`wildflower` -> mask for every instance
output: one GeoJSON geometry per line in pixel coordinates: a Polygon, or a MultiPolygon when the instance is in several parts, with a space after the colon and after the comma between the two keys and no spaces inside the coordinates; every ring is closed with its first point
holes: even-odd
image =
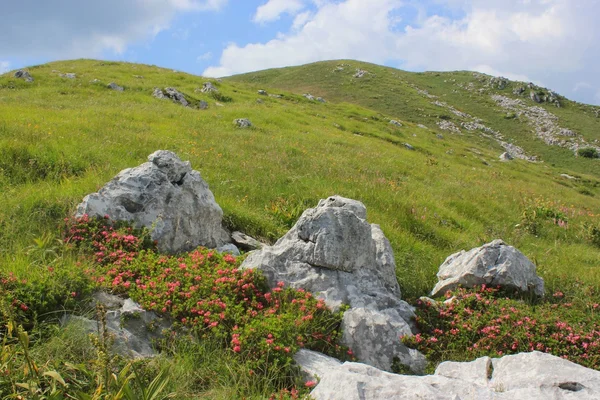
{"type": "Polygon", "coordinates": [[[312,381],[308,381],[305,383],[305,387],[310,388],[314,388],[312,387],[316,386],[317,383],[318,382],[310,380],[312,381]]]}

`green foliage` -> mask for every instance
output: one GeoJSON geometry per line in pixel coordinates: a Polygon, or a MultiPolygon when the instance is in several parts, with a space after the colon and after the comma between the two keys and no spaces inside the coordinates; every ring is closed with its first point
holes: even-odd
{"type": "Polygon", "coordinates": [[[459,289],[453,292],[448,292],[446,296],[453,299],[447,304],[439,303],[432,305],[428,303],[420,302],[417,311],[417,323],[421,333],[411,337],[402,338],[404,343],[423,352],[434,365],[445,360],[470,360],[483,356],[493,357],[537,350],[553,354],[594,369],[600,369],[600,327],[599,320],[600,306],[597,301],[600,297],[597,287],[584,286],[588,296],[582,299],[569,297],[559,291],[555,292],[549,300],[538,304],[504,297],[497,289],[484,287],[474,290],[459,289]]]}
{"type": "Polygon", "coordinates": [[[580,148],[577,150],[577,154],[581,157],[588,158],[597,158],[599,157],[598,152],[595,148],[591,147],[583,147],[585,148],[580,148]]]}

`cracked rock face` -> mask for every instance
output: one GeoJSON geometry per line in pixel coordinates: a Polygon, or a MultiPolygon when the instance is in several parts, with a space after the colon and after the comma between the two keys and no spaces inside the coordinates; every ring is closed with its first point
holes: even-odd
{"type": "Polygon", "coordinates": [[[438,282],[431,292],[432,296],[443,295],[446,291],[455,289],[459,287],[473,287],[485,284],[489,286],[499,286],[510,289],[526,292],[531,291],[539,296],[544,296],[544,281],[536,273],[536,267],[528,258],[515,248],[506,244],[501,240],[496,240],[492,242],[466,252],[462,251],[449,256],[440,267],[438,274],[438,282]]]}
{"type": "Polygon", "coordinates": [[[576,364],[552,355],[538,352],[522,353],[494,359],[483,357],[471,362],[445,362],[440,364],[433,375],[419,376],[395,375],[377,369],[367,365],[349,362],[342,364],[338,360],[307,350],[300,350],[294,358],[301,369],[306,380],[319,379],[319,383],[310,394],[315,400],[355,400],[376,399],[405,400],[419,399],[426,400],[515,400],[579,399],[583,400],[600,399],[600,372],[576,364]]]}
{"type": "Polygon", "coordinates": [[[176,253],[191,250],[201,245],[212,248],[218,247],[229,241],[228,235],[221,226],[223,214],[207,184],[196,170],[192,170],[190,163],[181,161],[174,152],[159,150],[150,155],[147,162],[137,167],[123,170],[98,192],[86,196],[76,210],[76,218],[86,214],[92,217],[101,217],[108,215],[111,219],[128,221],[138,228],[145,227],[151,229],[151,237],[158,242],[158,249],[163,252],[176,253]]]}
{"type": "Polygon", "coordinates": [[[395,276],[395,261],[390,244],[378,225],[366,222],[366,208],[361,202],[337,196],[319,201],[317,207],[305,211],[294,227],[275,244],[250,253],[240,268],[260,269],[273,287],[280,281],[293,288],[302,288],[323,299],[330,309],[338,310],[343,303],[351,307],[344,315],[342,325],[344,343],[349,346],[360,360],[383,369],[390,370],[394,357],[418,373],[424,371],[425,359],[420,353],[407,349],[399,339],[400,334],[411,335],[414,328],[414,311],[408,304],[400,299],[400,289],[395,276]]]}

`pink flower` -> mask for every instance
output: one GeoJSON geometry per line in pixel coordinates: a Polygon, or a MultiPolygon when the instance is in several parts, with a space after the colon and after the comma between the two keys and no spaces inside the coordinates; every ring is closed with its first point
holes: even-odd
{"type": "Polygon", "coordinates": [[[233,347],[233,351],[237,353],[241,352],[241,347],[238,345],[237,345],[233,347]]]}
{"type": "Polygon", "coordinates": [[[317,382],[315,381],[308,381],[305,383],[305,387],[310,388],[314,387],[315,385],[316,387],[317,382]]]}

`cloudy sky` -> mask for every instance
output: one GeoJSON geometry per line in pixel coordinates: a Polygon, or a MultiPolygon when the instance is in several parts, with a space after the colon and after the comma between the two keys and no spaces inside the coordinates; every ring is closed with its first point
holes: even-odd
{"type": "Polygon", "coordinates": [[[367,61],[413,71],[432,70],[471,70],[539,83],[573,99],[587,103],[600,104],[600,0],[104,0],[0,0],[2,19],[0,28],[0,73],[48,61],[83,57],[122,60],[151,64],[209,76],[223,76],[274,67],[302,64],[320,60],[347,58],[367,61]]]}

